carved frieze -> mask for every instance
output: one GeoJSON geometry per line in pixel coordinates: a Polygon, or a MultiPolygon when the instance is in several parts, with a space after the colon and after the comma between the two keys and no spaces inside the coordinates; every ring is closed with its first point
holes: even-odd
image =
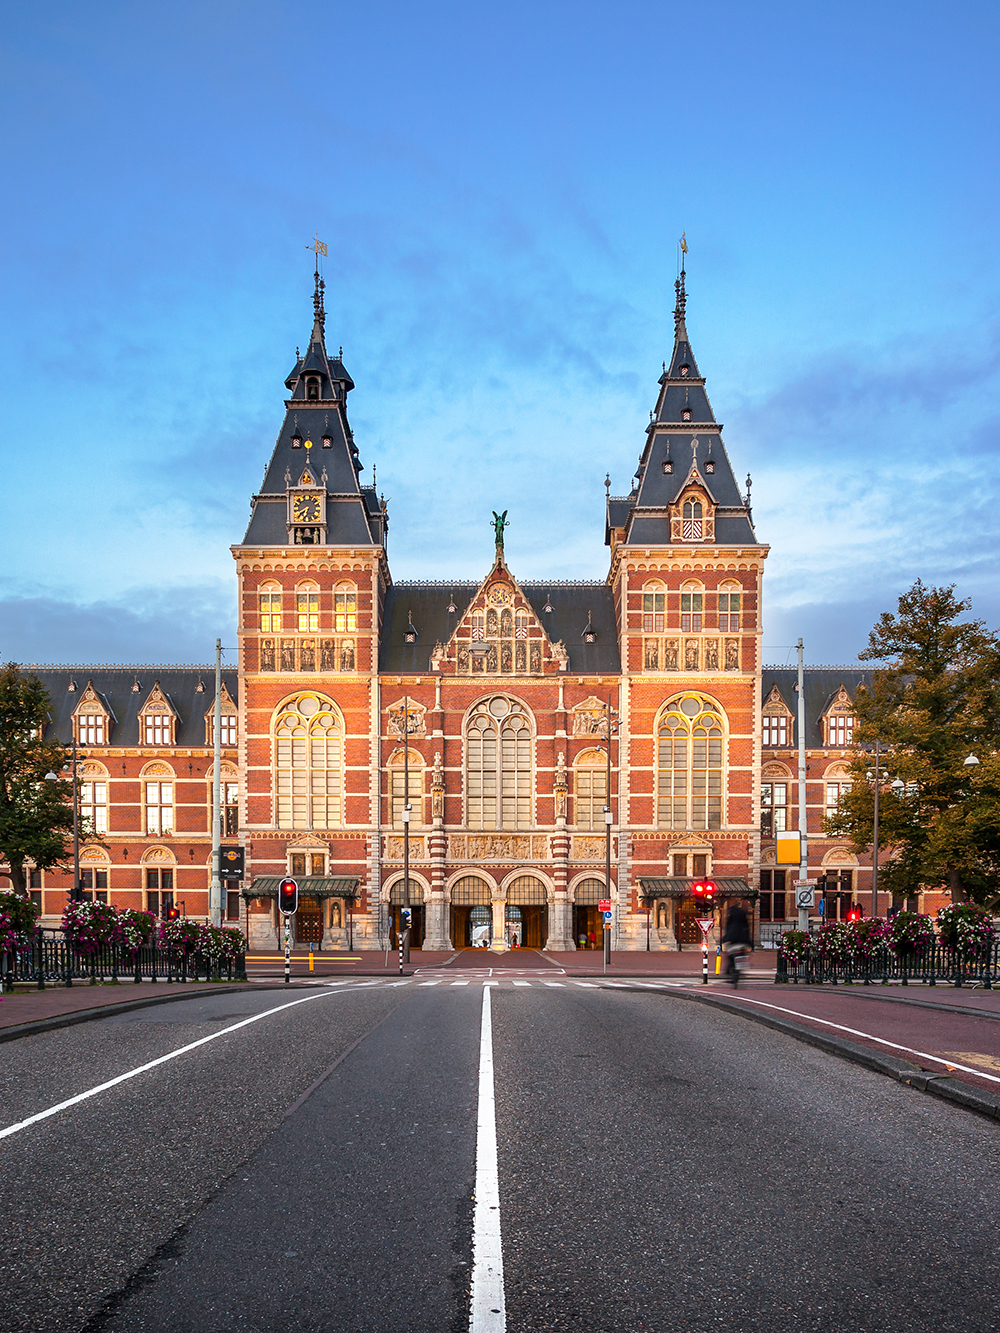
{"type": "Polygon", "coordinates": [[[455,834],[449,835],[448,854],[451,860],[486,860],[499,861],[522,860],[543,860],[548,858],[548,839],[546,835],[509,834],[499,832],[466,835],[455,834]]]}
{"type": "MultiPolygon", "coordinates": [[[[392,861],[401,861],[404,856],[404,841],[402,835],[388,835],[385,840],[385,859],[392,861]]],[[[411,836],[409,840],[409,853],[411,859],[419,860],[425,858],[425,838],[418,836],[411,836]]]]}
{"type": "MultiPolygon", "coordinates": [[[[603,860],[605,856],[605,838],[597,836],[575,836],[572,840],[572,859],[578,861],[594,861],[603,860]]],[[[612,842],[612,858],[616,857],[615,840],[613,837],[612,842]]]]}

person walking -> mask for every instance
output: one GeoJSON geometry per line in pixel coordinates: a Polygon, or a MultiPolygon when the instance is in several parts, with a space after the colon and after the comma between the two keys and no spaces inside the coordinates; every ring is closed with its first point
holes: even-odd
{"type": "Polygon", "coordinates": [[[738,985],[739,977],[737,959],[748,953],[753,945],[747,913],[741,902],[733,902],[728,909],[722,941],[727,962],[725,974],[726,978],[734,987],[738,985]]]}

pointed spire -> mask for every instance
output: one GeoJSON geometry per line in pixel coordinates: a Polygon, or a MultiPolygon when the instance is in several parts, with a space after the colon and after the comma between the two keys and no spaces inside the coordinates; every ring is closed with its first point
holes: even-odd
{"type": "Polygon", "coordinates": [[[687,337],[685,324],[686,302],[686,293],[685,284],[686,274],[683,259],[679,276],[675,282],[675,308],[674,312],[675,330],[675,339],[686,341],[687,337]]]}
{"type": "Polygon", "coordinates": [[[314,294],[313,298],[314,312],[314,325],[311,338],[312,344],[317,342],[325,347],[325,283],[318,270],[318,257],[317,264],[314,274],[314,294]]]}

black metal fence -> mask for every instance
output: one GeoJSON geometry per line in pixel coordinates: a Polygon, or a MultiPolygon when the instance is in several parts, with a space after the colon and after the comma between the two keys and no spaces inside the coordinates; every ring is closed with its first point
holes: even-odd
{"type": "Polygon", "coordinates": [[[5,990],[12,990],[15,982],[28,982],[43,990],[48,985],[72,986],[76,981],[90,984],[153,981],[184,983],[203,979],[247,980],[245,952],[234,959],[213,960],[199,953],[164,950],[151,945],[134,950],[116,946],[103,948],[92,954],[80,952],[59,938],[46,938],[40,931],[35,939],[17,949],[0,953],[0,983],[5,990]]]}
{"type": "Polygon", "coordinates": [[[836,960],[822,957],[814,944],[802,962],[791,964],[779,952],[775,980],[777,984],[887,984],[897,982],[903,985],[915,984],[983,987],[990,990],[1000,985],[1000,941],[996,941],[987,948],[971,957],[967,951],[951,949],[939,943],[912,954],[901,954],[882,946],[867,957],[850,956],[836,960]]]}

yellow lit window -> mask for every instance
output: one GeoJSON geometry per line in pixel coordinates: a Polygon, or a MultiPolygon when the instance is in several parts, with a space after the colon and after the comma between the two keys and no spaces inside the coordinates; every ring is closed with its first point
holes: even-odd
{"type": "Polygon", "coordinates": [[[297,611],[297,628],[299,632],[316,632],[319,628],[319,592],[308,591],[296,593],[297,611]]]}
{"type": "Polygon", "coordinates": [[[335,631],[353,633],[357,628],[356,599],[356,590],[352,587],[341,587],[335,591],[335,631]]]}
{"type": "Polygon", "coordinates": [[[274,633],[281,632],[282,628],[281,602],[282,596],[281,591],[266,591],[260,593],[260,628],[263,633],[274,633]]]}

